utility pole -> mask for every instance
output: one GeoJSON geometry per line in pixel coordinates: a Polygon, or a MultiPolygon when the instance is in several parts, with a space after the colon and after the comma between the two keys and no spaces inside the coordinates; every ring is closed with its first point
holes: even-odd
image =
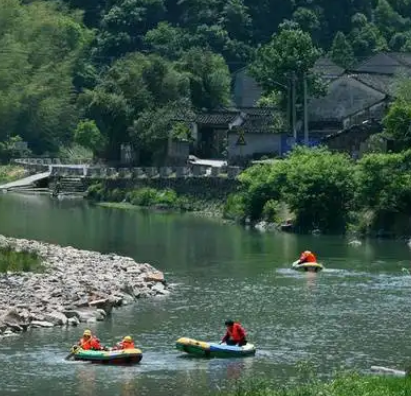
{"type": "Polygon", "coordinates": [[[296,143],[297,143],[297,139],[296,120],[296,76],[294,71],[293,70],[292,77],[292,123],[293,135],[295,142],[296,143]]]}
{"type": "Polygon", "coordinates": [[[305,72],[303,77],[304,89],[304,142],[307,147],[309,144],[309,138],[308,119],[308,97],[307,99],[308,93],[307,79],[307,75],[305,72]]]}

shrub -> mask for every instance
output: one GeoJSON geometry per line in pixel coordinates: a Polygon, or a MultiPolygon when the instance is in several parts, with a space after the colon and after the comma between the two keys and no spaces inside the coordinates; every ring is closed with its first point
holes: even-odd
{"type": "Polygon", "coordinates": [[[244,221],[246,217],[246,206],[243,194],[230,194],[227,198],[226,202],[223,209],[223,217],[227,219],[238,221],[244,221]]]}
{"type": "Polygon", "coordinates": [[[131,199],[130,203],[137,206],[149,207],[155,204],[157,200],[157,190],[152,188],[141,188],[143,189],[134,190],[131,195],[131,199]]]}
{"type": "Polygon", "coordinates": [[[275,223],[279,222],[279,218],[280,206],[279,202],[274,200],[270,200],[265,203],[265,204],[262,212],[264,220],[275,223]]]}
{"type": "Polygon", "coordinates": [[[159,191],[156,195],[156,201],[155,203],[160,205],[175,206],[177,203],[178,198],[177,194],[174,190],[168,189],[167,190],[159,191]]]}
{"type": "Polygon", "coordinates": [[[9,271],[14,272],[43,272],[44,268],[42,264],[41,259],[36,253],[27,251],[17,251],[10,247],[2,247],[0,250],[0,272],[5,273],[9,271]]]}
{"type": "Polygon", "coordinates": [[[89,186],[86,193],[87,198],[88,198],[95,201],[103,201],[105,198],[106,193],[105,188],[102,183],[96,183],[89,186]]]}

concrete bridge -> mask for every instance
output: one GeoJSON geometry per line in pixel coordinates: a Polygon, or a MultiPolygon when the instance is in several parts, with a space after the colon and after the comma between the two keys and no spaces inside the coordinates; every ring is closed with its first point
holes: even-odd
{"type": "Polygon", "coordinates": [[[134,179],[157,178],[225,178],[234,179],[241,173],[241,168],[237,166],[216,166],[212,161],[200,162],[191,166],[169,167],[148,167],[118,168],[86,164],[63,164],[59,159],[53,158],[23,158],[14,160],[13,163],[23,166],[32,174],[20,180],[2,185],[0,185],[0,190],[10,190],[34,187],[39,182],[44,179],[51,178],[76,178],[80,179],[84,178],[97,179],[134,179]]]}

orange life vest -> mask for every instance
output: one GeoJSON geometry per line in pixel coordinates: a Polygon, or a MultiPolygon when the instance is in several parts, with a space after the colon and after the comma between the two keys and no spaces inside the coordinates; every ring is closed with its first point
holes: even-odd
{"type": "Polygon", "coordinates": [[[81,338],[79,342],[79,346],[84,350],[97,350],[101,349],[101,347],[100,343],[95,337],[91,337],[87,339],[83,338],[81,338]]]}

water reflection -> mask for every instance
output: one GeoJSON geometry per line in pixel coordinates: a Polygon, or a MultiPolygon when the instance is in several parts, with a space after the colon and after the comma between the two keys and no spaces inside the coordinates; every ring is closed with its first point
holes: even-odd
{"type": "Polygon", "coordinates": [[[86,363],[80,363],[76,369],[76,382],[78,385],[78,392],[79,396],[93,396],[97,395],[96,388],[96,372],[95,368],[92,364],[86,363]]]}

